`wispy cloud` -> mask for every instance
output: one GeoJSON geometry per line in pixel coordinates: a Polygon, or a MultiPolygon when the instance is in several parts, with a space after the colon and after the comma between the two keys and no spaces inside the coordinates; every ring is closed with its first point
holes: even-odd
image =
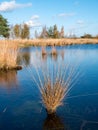
{"type": "Polygon", "coordinates": [[[83,20],[79,20],[78,19],[77,24],[82,25],[84,24],[84,21],[83,20]]]}
{"type": "Polygon", "coordinates": [[[58,17],[68,17],[76,15],[76,13],[62,13],[58,14],[58,17]]]}
{"type": "Polygon", "coordinates": [[[28,7],[32,6],[32,3],[28,3],[24,4],[16,3],[16,1],[14,0],[10,0],[12,1],[7,2],[9,1],[1,2],[0,5],[0,12],[7,12],[12,11],[18,8],[21,8],[28,7]]]}
{"type": "Polygon", "coordinates": [[[33,15],[30,19],[29,21],[25,22],[29,27],[38,27],[42,26],[39,20],[39,16],[37,15],[33,15]]]}
{"type": "Polygon", "coordinates": [[[34,20],[37,19],[35,20],[39,19],[39,15],[34,15],[30,18],[33,20],[34,20]]]}

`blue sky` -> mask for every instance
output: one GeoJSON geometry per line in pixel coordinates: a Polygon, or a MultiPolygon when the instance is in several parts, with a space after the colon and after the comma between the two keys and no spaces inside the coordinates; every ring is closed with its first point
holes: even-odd
{"type": "Polygon", "coordinates": [[[55,24],[57,24],[59,30],[62,27],[60,26],[64,26],[65,32],[65,34],[72,33],[76,34],[78,36],[82,35],[85,33],[89,33],[93,35],[97,35],[98,33],[98,14],[97,16],[98,8],[98,0],[20,0],[0,0],[0,14],[1,14],[6,18],[7,18],[10,25],[13,25],[17,23],[19,24],[23,23],[27,23],[31,28],[32,32],[35,30],[41,31],[42,26],[46,25],[47,27],[52,26],[55,24]]]}

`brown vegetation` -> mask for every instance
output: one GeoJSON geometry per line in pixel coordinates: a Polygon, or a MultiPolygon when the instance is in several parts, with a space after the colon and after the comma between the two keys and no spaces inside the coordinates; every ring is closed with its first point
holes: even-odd
{"type": "MultiPolygon", "coordinates": [[[[33,80],[36,84],[39,90],[41,95],[41,99],[44,106],[46,110],[47,114],[51,114],[55,113],[58,107],[62,105],[63,105],[64,98],[65,98],[71,89],[72,89],[78,78],[76,77],[79,77],[79,70],[77,71],[79,63],[77,64],[78,60],[75,64],[70,63],[70,60],[67,61],[67,63],[64,63],[62,60],[59,64],[55,63],[52,59],[48,64],[46,59],[46,62],[42,62],[42,59],[38,59],[38,61],[32,61],[35,63],[32,63],[33,67],[33,71],[30,66],[30,68],[28,68],[29,74],[30,72],[33,80]]],[[[66,56],[70,55],[72,54],[69,54],[66,56]]],[[[53,54],[52,56],[54,56],[53,54]]],[[[75,56],[75,53],[74,54],[75,56]]],[[[67,60],[67,57],[66,58],[67,60]]]]}
{"type": "Polygon", "coordinates": [[[19,66],[17,66],[17,58],[19,50],[17,44],[14,44],[14,43],[7,40],[6,42],[6,40],[1,42],[0,43],[3,43],[1,44],[0,45],[0,70],[4,70],[17,69],[21,69],[21,67],[19,66]]]}
{"type": "Polygon", "coordinates": [[[48,114],[51,114],[56,112],[57,106],[58,108],[61,104],[62,106],[62,100],[63,100],[66,89],[66,87],[62,86],[63,85],[59,82],[61,81],[56,81],[53,86],[52,86],[50,81],[46,82],[48,83],[44,83],[46,84],[41,88],[42,100],[46,108],[48,114]]]}
{"type": "MultiPolygon", "coordinates": [[[[27,39],[21,40],[23,39],[13,40],[7,40],[6,42],[9,42],[15,44],[19,44],[17,45],[21,47],[30,46],[51,46],[55,45],[58,46],[65,45],[80,44],[98,44],[98,39],[96,38],[97,39],[91,38],[92,39],[88,38],[75,38],[77,39],[71,38],[65,38],[61,39],[27,39]]],[[[3,40],[2,40],[0,40],[0,46],[5,42],[3,40]]]]}

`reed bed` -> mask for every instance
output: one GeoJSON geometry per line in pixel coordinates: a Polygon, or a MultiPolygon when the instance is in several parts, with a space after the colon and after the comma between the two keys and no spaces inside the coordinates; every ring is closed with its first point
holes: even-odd
{"type": "MultiPolygon", "coordinates": [[[[65,45],[80,44],[98,44],[98,39],[90,38],[92,39],[88,38],[65,38],[61,39],[27,39],[21,40],[23,39],[11,40],[6,40],[9,42],[13,42],[15,45],[17,42],[18,46],[22,47],[31,46],[54,46],[54,45],[58,46],[65,45]]],[[[4,40],[0,40],[1,45],[3,41],[4,40]]]]}
{"type": "Polygon", "coordinates": [[[14,43],[7,40],[5,40],[1,42],[0,40],[0,69],[3,70],[18,69],[22,67],[17,66],[17,58],[19,50],[18,46],[16,46],[18,45],[14,43]]]}

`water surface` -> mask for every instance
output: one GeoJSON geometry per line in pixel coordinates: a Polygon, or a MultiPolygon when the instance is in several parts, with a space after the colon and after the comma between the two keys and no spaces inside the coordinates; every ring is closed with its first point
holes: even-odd
{"type": "MultiPolygon", "coordinates": [[[[18,63],[23,65],[24,66],[22,70],[18,71],[13,71],[5,73],[0,73],[0,130],[8,130],[6,129],[13,130],[53,130],[55,127],[55,130],[97,130],[98,128],[98,45],[71,45],[73,46],[57,47],[56,47],[58,54],[55,56],[51,56],[51,47],[46,48],[48,53],[47,56],[42,57],[41,52],[41,48],[30,47],[26,48],[23,49],[20,54],[20,58],[18,59],[18,63]],[[63,63],[65,64],[69,61],[71,65],[76,65],[74,64],[79,63],[78,69],[76,69],[76,71],[80,71],[80,75],[76,78],[78,79],[74,86],[69,92],[67,96],[64,100],[64,102],[63,106],[59,107],[57,110],[56,116],[52,117],[47,117],[47,114],[41,102],[41,99],[39,91],[37,85],[33,82],[32,77],[31,75],[35,75],[36,78],[34,67],[31,65],[33,64],[35,65],[46,64],[48,65],[50,73],[53,71],[52,65],[55,64],[55,66],[59,64],[59,65],[63,63]],[[28,71],[30,66],[31,66],[32,71],[31,73],[28,71]]],[[[41,72],[41,68],[39,68],[38,71],[41,72]]]]}

